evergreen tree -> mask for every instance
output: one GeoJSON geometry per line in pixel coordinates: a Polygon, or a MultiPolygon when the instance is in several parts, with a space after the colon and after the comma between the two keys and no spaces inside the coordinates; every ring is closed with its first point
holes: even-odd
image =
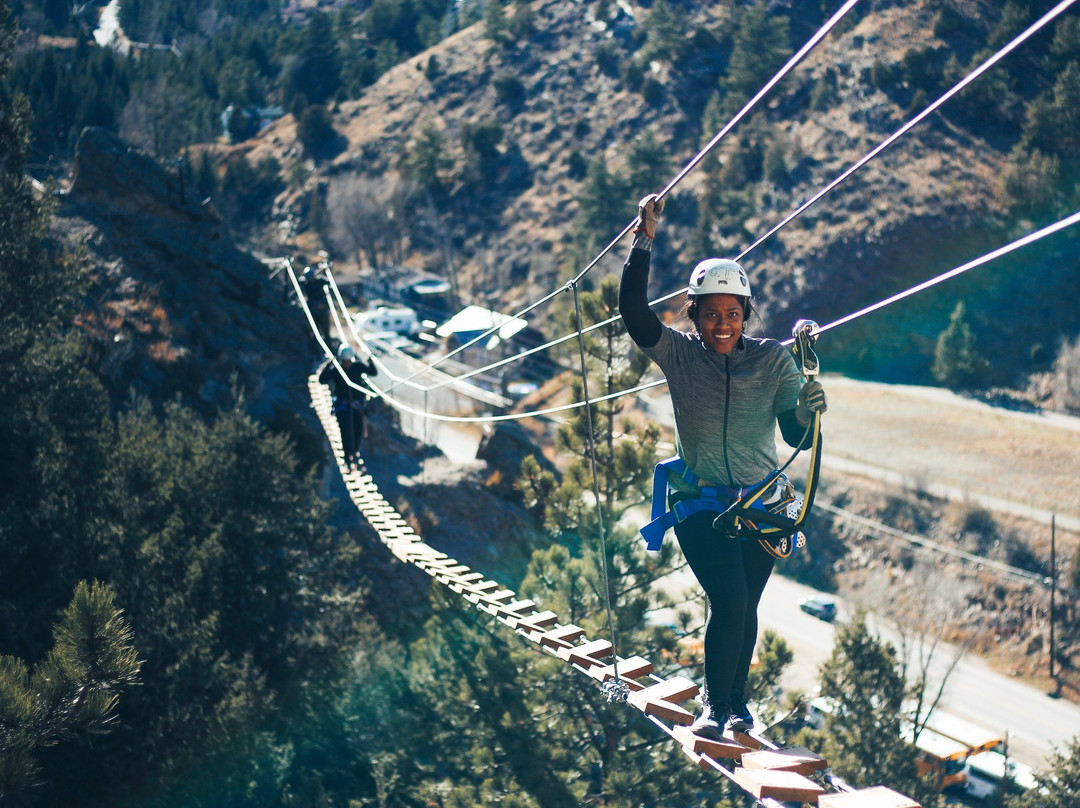
{"type": "Polygon", "coordinates": [[[735,113],[758,92],[784,63],[790,55],[790,44],[789,22],[786,16],[770,13],[768,4],[762,0],[741,10],[734,32],[731,55],[727,72],[721,81],[721,87],[724,92],[724,111],[729,116],[735,113]]]}
{"type": "Polygon", "coordinates": [[[687,41],[687,22],[680,9],[674,7],[665,0],[656,0],[645,21],[644,27],[646,42],[639,55],[643,61],[662,60],[675,64],[688,52],[687,41]]]}
{"type": "Polygon", "coordinates": [[[302,92],[310,104],[322,104],[333,98],[341,84],[341,67],[331,19],[326,14],[318,13],[312,16],[303,30],[302,40],[295,60],[291,64],[291,68],[283,78],[283,100],[287,107],[295,94],[302,92]]]}
{"type": "MultiPolygon", "coordinates": [[[[83,366],[83,348],[72,324],[86,285],[85,269],[79,262],[51,252],[45,234],[51,211],[49,197],[39,198],[23,169],[30,146],[30,112],[25,96],[0,97],[0,297],[4,302],[0,314],[0,402],[0,542],[0,650],[35,659],[44,654],[51,624],[80,579],[95,578],[94,550],[103,533],[102,505],[109,490],[104,466],[112,435],[105,389],[83,366]]],[[[6,76],[15,39],[15,27],[7,18],[7,5],[0,2],[0,81],[6,76]]]]}
{"type": "Polygon", "coordinates": [[[953,388],[968,386],[976,382],[978,372],[984,364],[976,351],[974,336],[966,320],[966,311],[963,301],[959,301],[950,317],[949,325],[938,337],[932,371],[935,378],[941,383],[953,388]]]}
{"type": "Polygon", "coordinates": [[[7,804],[28,804],[39,790],[43,773],[34,752],[72,738],[106,734],[114,727],[120,691],[137,682],[141,663],[132,644],[133,632],[115,603],[113,591],[98,582],[87,584],[84,580],[76,586],[73,598],[53,630],[54,645],[45,658],[31,669],[19,658],[0,655],[0,765],[0,802],[7,804]]]}
{"type": "Polygon", "coordinates": [[[464,157],[462,172],[463,180],[474,186],[481,186],[494,178],[498,164],[499,152],[498,147],[504,135],[504,129],[497,121],[465,122],[462,126],[460,136],[464,157]]]}
{"type": "Polygon", "coordinates": [[[1024,126],[1022,143],[1028,150],[1038,150],[1046,154],[1058,156],[1068,161],[1068,165],[1073,173],[1080,167],[1080,161],[1077,157],[1080,152],[1080,62],[1074,61],[1068,64],[1057,78],[1052,87],[1033,101],[1027,108],[1027,120],[1024,126]]]}
{"type": "Polygon", "coordinates": [[[1019,795],[1010,796],[1007,801],[1008,808],[1072,808],[1080,803],[1080,735],[1074,737],[1063,749],[1055,749],[1046,769],[1035,773],[1035,780],[1038,787],[1019,795]]]}
{"type": "Polygon", "coordinates": [[[322,153],[337,135],[330,112],[323,105],[311,105],[303,112],[297,125],[297,138],[304,147],[306,153],[310,155],[322,153]]]}
{"type": "Polygon", "coordinates": [[[445,174],[453,167],[453,162],[447,151],[446,139],[443,130],[431,120],[422,123],[413,139],[408,145],[401,167],[403,175],[416,182],[422,190],[436,192],[442,189],[445,174]]]}
{"type": "Polygon", "coordinates": [[[605,158],[601,155],[589,163],[585,179],[577,196],[578,210],[574,220],[573,228],[575,239],[582,253],[590,257],[611,240],[634,216],[637,199],[631,199],[627,181],[622,177],[610,171],[605,158]]]}
{"type": "Polygon", "coordinates": [[[942,802],[935,785],[920,778],[916,768],[917,751],[904,721],[903,705],[906,691],[895,650],[892,645],[872,635],[867,627],[865,614],[860,613],[838,631],[832,655],[821,670],[821,695],[833,704],[832,712],[826,717],[825,754],[834,770],[854,786],[861,787],[884,784],[913,798],[926,808],[933,808],[942,802]]]}
{"type": "Polygon", "coordinates": [[[647,131],[630,142],[626,163],[628,168],[629,180],[628,185],[632,184],[634,189],[640,190],[642,197],[649,193],[655,193],[663,189],[671,178],[669,167],[670,160],[664,146],[659,142],[651,131],[647,131]]]}
{"type": "MultiPolygon", "coordinates": [[[[611,524],[631,505],[647,495],[659,432],[657,425],[639,426],[629,419],[617,420],[627,404],[624,399],[617,397],[591,404],[593,447],[595,451],[600,500],[606,523],[611,524]]],[[[599,290],[580,294],[580,303],[583,328],[602,321],[615,320],[584,335],[585,352],[591,380],[590,391],[592,398],[599,399],[638,384],[649,366],[648,357],[633,348],[618,317],[618,277],[604,276],[599,290]]],[[[546,524],[550,530],[571,536],[583,527],[595,525],[591,504],[583,501],[579,493],[593,490],[589,449],[589,418],[581,407],[556,432],[556,447],[572,457],[563,484],[543,503],[547,510],[546,524]]],[[[584,389],[580,376],[571,381],[573,401],[584,400],[584,389]]],[[[534,459],[528,457],[526,480],[535,480],[540,470],[534,459]]],[[[568,328],[578,328],[575,310],[567,313],[568,328]]],[[[529,500],[538,501],[542,489],[533,489],[529,500]]]]}
{"type": "Polygon", "coordinates": [[[487,0],[484,5],[483,18],[485,29],[485,34],[495,45],[500,46],[506,44],[509,38],[507,15],[501,0],[487,0]]]}

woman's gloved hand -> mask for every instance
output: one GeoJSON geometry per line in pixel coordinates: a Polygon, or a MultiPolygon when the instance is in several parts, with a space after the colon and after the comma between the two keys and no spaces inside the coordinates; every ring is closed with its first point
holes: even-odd
{"type": "Polygon", "coordinates": [[[820,382],[814,380],[808,382],[801,388],[796,409],[796,416],[801,423],[805,424],[810,422],[814,413],[825,413],[828,407],[824,390],[820,382]]]}
{"type": "Polygon", "coordinates": [[[664,200],[659,198],[653,193],[639,200],[638,209],[638,223],[633,232],[638,233],[643,233],[650,239],[655,238],[656,230],[660,221],[660,216],[664,208],[664,200]]]}

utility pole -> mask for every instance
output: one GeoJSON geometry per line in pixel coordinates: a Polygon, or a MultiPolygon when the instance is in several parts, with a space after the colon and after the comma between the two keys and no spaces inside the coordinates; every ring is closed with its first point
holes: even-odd
{"type": "Polygon", "coordinates": [[[1056,579],[1056,514],[1051,515],[1051,555],[1050,588],[1049,666],[1050,677],[1054,680],[1055,672],[1054,668],[1055,658],[1055,601],[1056,579]]]}
{"type": "Polygon", "coordinates": [[[1010,733],[1007,729],[1003,737],[1003,750],[1004,758],[1002,770],[1002,776],[1000,785],[999,808],[1004,808],[1007,793],[1009,789],[1010,775],[1009,750],[1009,737],[1010,733]]]}

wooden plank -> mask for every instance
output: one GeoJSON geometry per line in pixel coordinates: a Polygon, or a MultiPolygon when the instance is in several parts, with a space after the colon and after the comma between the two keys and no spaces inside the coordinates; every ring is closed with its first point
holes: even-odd
{"type": "Polygon", "coordinates": [[[697,753],[685,745],[681,745],[680,748],[687,757],[702,769],[707,770],[712,768],[709,762],[705,756],[697,753]]]}
{"type": "Polygon", "coordinates": [[[588,641],[583,645],[557,649],[557,653],[559,657],[572,664],[576,664],[586,668],[600,665],[602,660],[611,656],[613,647],[611,642],[604,639],[588,641]]]}
{"type": "Polygon", "coordinates": [[[733,780],[743,789],[758,799],[772,798],[781,801],[790,801],[814,803],[825,790],[816,783],[795,772],[747,769],[739,766],[733,773],[733,780]]]}
{"type": "Polygon", "coordinates": [[[477,593],[466,591],[463,594],[466,600],[475,604],[481,604],[480,608],[493,614],[497,612],[497,607],[506,601],[510,601],[516,599],[516,593],[512,590],[505,589],[492,593],[477,593]]]}
{"type": "Polygon", "coordinates": [[[412,558],[417,559],[433,560],[438,559],[447,559],[446,554],[441,552],[422,542],[417,542],[411,553],[412,558]]]}
{"type": "Polygon", "coordinates": [[[745,731],[739,730],[726,730],[725,734],[733,738],[736,742],[754,750],[759,750],[765,747],[765,742],[757,736],[745,731]]]}
{"type": "Polygon", "coordinates": [[[694,697],[699,693],[699,688],[695,683],[684,677],[676,676],[659,682],[647,688],[639,694],[635,694],[634,698],[642,702],[651,699],[661,699],[676,702],[681,702],[694,697]]]}
{"type": "Polygon", "coordinates": [[[411,563],[412,558],[410,554],[410,548],[404,545],[412,544],[409,542],[396,541],[389,544],[392,553],[400,560],[405,563],[411,563]]]}
{"type": "Polygon", "coordinates": [[[678,705],[678,702],[684,701],[697,695],[699,691],[697,685],[684,677],[674,677],[629,695],[627,702],[648,715],[654,715],[677,724],[684,725],[692,724],[694,718],[693,714],[678,705]]]}
{"type": "MultiPolygon", "coordinates": [[[[673,724],[680,725],[690,725],[694,719],[694,714],[675,703],[661,699],[655,699],[645,703],[642,711],[647,715],[651,715],[673,724]]],[[[639,695],[645,690],[633,693],[629,696],[639,695]]]]}
{"type": "Polygon", "coordinates": [[[536,631],[547,628],[557,622],[558,618],[557,614],[549,610],[546,610],[520,618],[512,618],[507,620],[507,624],[512,628],[530,631],[536,631]]]}
{"type": "Polygon", "coordinates": [[[752,751],[748,748],[730,739],[718,741],[700,736],[693,733],[688,726],[676,726],[673,731],[673,736],[684,748],[698,755],[707,755],[715,759],[729,759],[737,761],[741,760],[744,754],[752,751]]]}
{"type": "Polygon", "coordinates": [[[427,565],[434,569],[434,573],[440,577],[448,577],[456,580],[460,577],[471,572],[471,568],[465,565],[457,564],[448,567],[437,564],[427,565]]]}
{"type": "MultiPolygon", "coordinates": [[[[635,656],[627,659],[618,658],[618,675],[620,679],[631,680],[651,674],[654,669],[651,661],[639,656],[635,656]]],[[[588,672],[591,677],[602,682],[615,678],[615,671],[616,665],[614,664],[591,668],[588,672]]]]}
{"type": "Polygon", "coordinates": [[[539,643],[544,646],[556,649],[569,646],[575,641],[585,634],[584,629],[572,624],[563,626],[544,632],[539,639],[539,643]]]}
{"type": "Polygon", "coordinates": [[[803,747],[790,747],[774,750],[766,749],[750,752],[742,757],[742,765],[749,769],[764,769],[778,771],[792,771],[805,775],[828,768],[828,764],[826,760],[810,750],[803,747]]]}
{"type": "Polygon", "coordinates": [[[459,577],[453,583],[460,584],[463,592],[468,592],[471,594],[482,594],[499,590],[502,586],[497,582],[489,579],[485,579],[481,573],[473,573],[480,578],[475,578],[470,575],[459,577]]]}
{"type": "Polygon", "coordinates": [[[883,786],[877,786],[851,792],[828,794],[821,795],[818,799],[818,808],[921,808],[920,804],[911,798],[883,786]]]}
{"type": "Polygon", "coordinates": [[[497,614],[520,618],[530,613],[534,613],[537,611],[536,604],[531,600],[523,599],[514,601],[508,604],[498,606],[496,610],[497,614]]]}

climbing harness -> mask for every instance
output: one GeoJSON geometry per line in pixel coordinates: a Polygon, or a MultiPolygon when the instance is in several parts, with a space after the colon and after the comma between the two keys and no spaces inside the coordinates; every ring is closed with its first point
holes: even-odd
{"type": "Polygon", "coordinates": [[[761,512],[782,505],[785,509],[794,496],[785,496],[788,488],[793,488],[785,475],[773,472],[761,482],[752,486],[741,488],[718,485],[697,476],[679,455],[660,461],[654,468],[651,521],[639,531],[646,541],[648,551],[658,551],[668,529],[695,513],[706,511],[722,514],[728,512],[734,503],[748,497],[753,499],[752,507],[761,512]],[[669,483],[672,476],[678,477],[697,489],[697,493],[678,496],[683,492],[670,490],[669,483]],[[765,503],[759,495],[769,490],[774,493],[765,503]],[[674,498],[669,510],[665,506],[669,497],[674,498]]]}
{"type": "MultiPolygon", "coordinates": [[[[681,457],[675,456],[657,464],[654,471],[651,521],[639,530],[649,550],[658,551],[668,530],[694,513],[705,511],[717,513],[712,526],[723,534],[740,540],[757,539],[766,551],[778,558],[788,558],[796,548],[805,546],[805,536],[800,529],[810,512],[816,491],[820,465],[820,413],[814,412],[800,445],[811,433],[810,464],[805,493],[800,496],[784,472],[802,450],[797,448],[784,465],[756,484],[743,488],[723,486],[702,479],[692,471],[681,457]],[[673,474],[698,490],[684,499],[670,489],[669,481],[673,474]],[[668,510],[665,506],[670,496],[674,500],[668,510]]],[[[811,320],[798,320],[792,330],[793,351],[803,378],[809,381],[820,373],[820,364],[813,346],[820,327],[811,320]]]]}

